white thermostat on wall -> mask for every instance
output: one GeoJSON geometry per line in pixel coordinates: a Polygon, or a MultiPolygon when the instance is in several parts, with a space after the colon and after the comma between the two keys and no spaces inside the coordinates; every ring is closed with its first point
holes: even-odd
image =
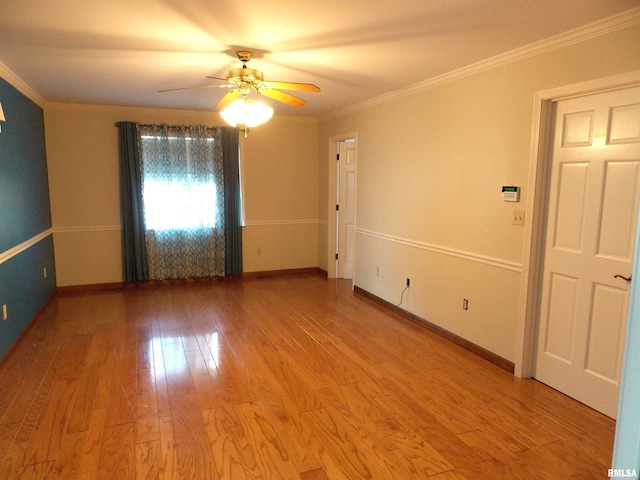
{"type": "Polygon", "coordinates": [[[502,200],[509,202],[519,202],[520,191],[520,187],[516,186],[502,186],[502,200]]]}

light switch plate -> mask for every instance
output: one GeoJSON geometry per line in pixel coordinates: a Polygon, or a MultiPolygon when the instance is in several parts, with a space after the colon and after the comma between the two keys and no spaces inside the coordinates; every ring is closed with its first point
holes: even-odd
{"type": "Polygon", "coordinates": [[[515,210],[513,211],[512,224],[515,225],[520,226],[524,226],[524,222],[525,212],[521,210],[515,210]]]}

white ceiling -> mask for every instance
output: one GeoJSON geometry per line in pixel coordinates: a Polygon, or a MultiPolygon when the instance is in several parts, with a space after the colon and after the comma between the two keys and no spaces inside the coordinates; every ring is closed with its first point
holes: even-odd
{"type": "Polygon", "coordinates": [[[211,109],[227,90],[211,88],[158,94],[160,89],[213,84],[205,75],[225,77],[227,69],[242,66],[233,53],[240,48],[256,52],[249,66],[262,70],[267,80],[315,83],[323,92],[298,94],[309,102],[299,109],[268,100],[280,115],[321,116],[417,84],[466,66],[624,12],[640,6],[640,0],[320,0],[312,2],[305,0],[0,0],[0,61],[47,102],[140,106],[203,110],[211,109]]]}

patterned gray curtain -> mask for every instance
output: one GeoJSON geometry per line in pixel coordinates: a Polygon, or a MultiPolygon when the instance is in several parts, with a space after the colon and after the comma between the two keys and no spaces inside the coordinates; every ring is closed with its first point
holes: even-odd
{"type": "Polygon", "coordinates": [[[225,237],[224,174],[221,129],[199,126],[140,125],[141,143],[141,171],[148,264],[150,279],[163,279],[197,277],[225,276],[225,237]]]}

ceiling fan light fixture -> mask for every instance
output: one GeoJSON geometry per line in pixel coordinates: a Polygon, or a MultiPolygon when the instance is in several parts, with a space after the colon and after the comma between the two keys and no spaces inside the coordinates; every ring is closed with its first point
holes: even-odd
{"type": "Polygon", "coordinates": [[[260,102],[254,101],[245,97],[237,100],[228,105],[220,114],[227,123],[234,127],[238,126],[255,127],[268,121],[273,115],[273,108],[260,102]]]}

